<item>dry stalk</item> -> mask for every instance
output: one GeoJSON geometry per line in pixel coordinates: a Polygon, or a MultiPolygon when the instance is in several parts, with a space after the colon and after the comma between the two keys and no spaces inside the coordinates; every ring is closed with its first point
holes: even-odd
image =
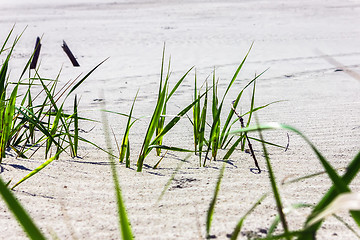
{"type": "MultiPolygon", "coordinates": [[[[261,173],[261,170],[258,164],[258,162],[255,155],[252,145],[249,138],[248,137],[246,132],[244,132],[244,135],[247,141],[250,152],[253,159],[258,172],[256,173],[259,174],[261,173]]],[[[241,115],[237,113],[234,107],[234,103],[233,101],[231,107],[234,112],[238,118],[240,122],[241,126],[241,128],[245,128],[244,121],[241,115]]]]}

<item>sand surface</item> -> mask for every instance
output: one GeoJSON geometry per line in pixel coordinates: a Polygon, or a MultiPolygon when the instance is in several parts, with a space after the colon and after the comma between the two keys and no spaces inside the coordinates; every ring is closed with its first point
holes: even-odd
{"type": "MultiPolygon", "coordinates": [[[[138,88],[139,96],[133,114],[138,117],[150,115],[156,101],[163,43],[166,42],[166,56],[172,55],[172,84],[192,66],[196,66],[199,81],[203,82],[215,67],[219,81],[219,93],[221,97],[234,72],[253,42],[254,46],[245,65],[225,103],[227,113],[230,109],[230,104],[237,93],[253,76],[269,68],[257,83],[256,106],[279,100],[285,100],[258,113],[259,121],[287,123],[303,131],[336,168],[345,167],[360,149],[360,82],[326,61],[323,54],[329,55],[353,71],[360,71],[360,4],[356,1],[315,0],[295,1],[221,1],[217,0],[145,1],[79,1],[11,1],[0,0],[0,40],[4,39],[15,22],[17,34],[27,28],[16,49],[11,65],[11,77],[16,79],[31,53],[37,36],[43,36],[40,74],[54,79],[62,66],[60,81],[64,82],[88,71],[105,58],[110,57],[81,87],[77,93],[81,97],[80,108],[82,116],[101,121],[101,108],[127,113],[138,88]],[[74,69],[61,48],[62,40],[66,41],[77,57],[81,67],[74,69]]],[[[66,154],[13,191],[47,236],[55,235],[62,239],[120,239],[111,172],[106,154],[89,145],[81,145],[79,158],[73,159],[66,154]]],[[[120,183],[134,234],[137,239],[203,239],[205,235],[205,219],[222,161],[210,161],[207,168],[199,167],[197,156],[191,156],[181,167],[161,201],[157,200],[174,171],[186,154],[168,153],[157,170],[145,166],[143,173],[137,173],[135,165],[149,119],[144,119],[133,128],[130,140],[132,144],[132,169],[126,169],[124,165],[118,165],[120,183]]],[[[237,151],[227,165],[214,215],[211,233],[219,239],[227,239],[240,219],[262,195],[271,190],[260,146],[254,144],[263,174],[254,174],[249,170],[254,167],[250,155],[237,151]]],[[[290,148],[287,152],[273,147],[268,148],[278,182],[286,178],[294,178],[322,171],[322,166],[305,142],[290,132],[290,148]]],[[[327,177],[323,175],[280,188],[285,207],[297,203],[316,203],[331,185],[327,177]]],[[[263,232],[269,228],[276,214],[275,202],[270,194],[245,222],[240,239],[247,239],[246,234],[252,233],[264,236],[263,232]]],[[[45,161],[40,153],[29,160],[16,159],[11,152],[1,164],[1,178],[15,182],[45,161]]],[[[193,145],[191,123],[185,118],[164,138],[167,144],[191,149],[193,145]]],[[[0,200],[0,213],[1,239],[26,239],[24,233],[4,204],[0,200]]],[[[175,114],[192,101],[194,71],[192,71],[169,104],[169,114],[175,114]]],[[[318,239],[354,239],[355,235],[334,218],[329,218],[318,232],[318,239]]],[[[81,126],[85,131],[95,128],[82,136],[105,148],[102,124],[84,122],[81,126]]],[[[290,229],[300,228],[310,210],[296,210],[288,216],[290,229]]],[[[119,116],[106,115],[118,139],[122,137],[127,120],[119,116]]],[[[266,133],[267,140],[286,145],[287,139],[285,130],[266,133]]],[[[159,160],[152,152],[145,161],[147,166],[152,166],[159,160]]],[[[250,92],[246,92],[242,105],[243,112],[249,107],[250,92]]],[[[356,178],[351,186],[353,191],[359,191],[360,178],[356,178]]],[[[352,226],[356,226],[345,211],[340,214],[352,226]]]]}

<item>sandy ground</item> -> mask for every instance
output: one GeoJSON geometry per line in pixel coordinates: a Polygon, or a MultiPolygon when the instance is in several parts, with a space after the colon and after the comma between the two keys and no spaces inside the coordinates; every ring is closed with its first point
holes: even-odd
{"type": "MultiPolygon", "coordinates": [[[[174,1],[79,1],[37,1],[31,4],[26,1],[10,1],[0,0],[0,38],[4,39],[15,22],[17,34],[27,28],[16,49],[11,66],[11,75],[15,80],[32,51],[37,36],[43,36],[40,74],[55,78],[62,65],[61,81],[64,82],[88,71],[103,59],[110,57],[85,83],[78,92],[81,97],[81,116],[101,120],[99,109],[104,108],[97,99],[105,99],[106,109],[121,112],[128,112],[136,91],[140,89],[138,100],[135,107],[135,116],[148,116],[154,108],[158,83],[163,43],[166,42],[167,56],[171,54],[173,82],[195,64],[201,82],[216,68],[219,84],[220,95],[253,41],[254,47],[226,103],[226,113],[230,108],[230,103],[237,92],[257,73],[270,68],[257,82],[256,106],[279,100],[287,100],[263,110],[258,116],[261,122],[275,121],[292,125],[303,131],[335,167],[345,167],[360,149],[360,81],[352,78],[326,61],[321,53],[328,54],[352,70],[359,71],[360,63],[360,4],[356,1],[315,0],[295,1],[220,1],[216,0],[174,1]],[[81,68],[73,68],[61,48],[62,40],[66,41],[79,60],[81,68]]],[[[16,189],[16,195],[47,236],[55,235],[62,239],[119,239],[116,205],[108,160],[105,154],[91,146],[83,145],[80,150],[82,158],[74,159],[65,155],[16,189]]],[[[156,202],[164,187],[185,154],[168,153],[157,171],[146,167],[142,173],[137,173],[135,166],[148,118],[138,123],[131,134],[132,148],[132,169],[119,165],[120,182],[133,231],[137,239],[203,239],[205,235],[205,218],[222,161],[210,162],[206,168],[199,167],[197,157],[193,156],[184,163],[161,201],[156,202]]],[[[263,194],[270,190],[267,171],[258,175],[251,172],[253,162],[249,155],[238,151],[231,158],[231,164],[227,164],[215,212],[211,233],[219,239],[227,239],[241,217],[263,194]]],[[[321,165],[304,141],[290,132],[290,149],[286,152],[270,147],[270,155],[278,181],[323,171],[321,165]]],[[[316,203],[331,185],[326,176],[320,176],[281,188],[284,206],[296,203],[316,203]]],[[[263,234],[270,226],[276,214],[274,199],[270,195],[245,222],[241,238],[246,239],[246,234],[263,234]]],[[[43,155],[36,155],[30,160],[18,159],[9,154],[1,166],[2,179],[17,181],[43,162],[43,155]]],[[[25,235],[1,200],[0,205],[1,239],[26,239],[25,235]]],[[[165,137],[166,144],[192,148],[192,129],[188,119],[184,120],[165,137]]],[[[355,235],[334,218],[329,218],[318,233],[318,239],[354,239],[355,235]]],[[[193,71],[169,104],[169,112],[174,115],[192,99],[193,71]]],[[[94,129],[83,136],[105,148],[102,124],[85,123],[80,127],[85,130],[94,129]]],[[[291,230],[301,227],[310,210],[296,210],[288,216],[291,230]]],[[[109,123],[120,140],[124,131],[125,119],[114,115],[107,115],[109,123]]],[[[285,145],[287,140],[285,131],[266,133],[267,139],[285,145]]],[[[158,159],[153,152],[144,162],[151,167],[158,159]]],[[[262,169],[267,169],[259,147],[255,145],[262,169]]],[[[353,191],[359,191],[360,178],[356,178],[351,186],[353,191]]],[[[248,108],[250,92],[246,92],[242,109],[248,108]]],[[[351,226],[355,225],[346,213],[341,213],[351,226]]]]}

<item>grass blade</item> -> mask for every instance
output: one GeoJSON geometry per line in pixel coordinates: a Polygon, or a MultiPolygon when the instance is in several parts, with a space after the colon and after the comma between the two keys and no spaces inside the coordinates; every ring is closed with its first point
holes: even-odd
{"type": "Polygon", "coordinates": [[[251,99],[251,104],[249,114],[248,120],[246,126],[247,128],[250,125],[251,119],[254,109],[255,93],[256,85],[256,81],[254,81],[253,91],[251,99]]]}
{"type": "Polygon", "coordinates": [[[12,92],[9,100],[7,104],[1,106],[5,107],[5,111],[1,113],[1,126],[0,130],[1,134],[0,133],[1,138],[0,143],[0,163],[2,162],[2,158],[5,157],[5,151],[8,144],[9,138],[10,140],[10,135],[13,125],[13,118],[15,111],[15,104],[16,102],[18,85],[16,85],[16,86],[12,92]]]}
{"type": "Polygon", "coordinates": [[[137,163],[137,171],[140,172],[142,171],[143,163],[148,153],[148,149],[151,141],[151,139],[155,131],[162,111],[165,100],[166,90],[165,88],[161,93],[151,119],[147,132],[146,132],[144,140],[139,157],[137,163]]]}
{"type": "Polygon", "coordinates": [[[199,138],[198,155],[199,153],[199,164],[201,167],[201,161],[202,151],[205,141],[205,135],[206,117],[207,109],[208,95],[207,93],[209,89],[208,88],[206,84],[206,89],[205,94],[203,107],[201,113],[200,119],[199,138]]]}
{"type": "MultiPolygon", "coordinates": [[[[276,204],[279,216],[284,230],[285,234],[288,234],[289,232],[287,223],[283,209],[283,207],[282,203],[278,189],[276,182],[275,176],[272,169],[272,165],[271,165],[269,156],[265,145],[264,142],[261,130],[258,130],[259,135],[261,140],[262,140],[262,146],[266,162],[272,189],[276,204]]],[[[286,237],[286,239],[290,240],[290,237],[286,237]]]]}
{"type": "Polygon", "coordinates": [[[74,138],[73,136],[74,141],[73,144],[74,144],[72,149],[73,157],[77,157],[78,144],[79,136],[79,127],[78,123],[79,119],[78,114],[78,108],[77,95],[75,95],[74,102],[74,108],[73,110],[74,112],[72,117],[74,121],[74,138]]]}
{"type": "Polygon", "coordinates": [[[108,158],[110,163],[113,180],[114,184],[114,188],[117,202],[117,208],[119,219],[119,226],[121,230],[121,235],[123,240],[129,240],[133,239],[133,236],[130,223],[128,219],[126,210],[124,202],[122,198],[121,190],[118,177],[114,158],[112,152],[108,122],[105,114],[103,112],[102,117],[102,119],[105,138],[105,140],[107,147],[108,153],[109,151],[108,158]]]}
{"type": "MultiPolygon", "coordinates": [[[[193,119],[192,126],[193,124],[194,142],[194,147],[195,153],[197,152],[197,148],[199,143],[199,138],[200,112],[200,101],[193,105],[193,119]]],[[[194,100],[197,100],[199,96],[198,92],[197,91],[197,75],[195,70],[194,85],[194,100]]]]}
{"type": "Polygon", "coordinates": [[[247,217],[249,215],[254,211],[257,206],[261,204],[262,201],[266,198],[268,194],[263,194],[260,199],[249,209],[239,221],[236,226],[232,234],[231,235],[231,240],[236,240],[238,238],[239,234],[241,231],[243,224],[243,223],[247,217]]]}
{"type": "Polygon", "coordinates": [[[156,204],[158,204],[161,200],[170,186],[172,181],[174,180],[175,176],[182,166],[187,160],[192,155],[189,155],[184,158],[186,159],[180,160],[182,161],[178,163],[176,168],[173,172],[168,181],[164,186],[164,187],[160,195],[157,200],[156,204]]]}
{"type": "Polygon", "coordinates": [[[67,97],[82,84],[96,69],[105,62],[108,58],[107,58],[101,62],[97,65],[82,78],[79,82],[74,85],[72,89],[68,92],[67,97]]]}
{"type": "Polygon", "coordinates": [[[204,92],[199,98],[191,103],[176,115],[163,129],[156,137],[152,142],[151,145],[157,145],[158,139],[165,135],[166,133],[172,129],[181,118],[206,94],[204,92]]]}
{"type": "Polygon", "coordinates": [[[182,148],[169,146],[163,145],[151,145],[150,144],[149,149],[153,149],[153,148],[157,149],[161,149],[166,150],[180,152],[195,152],[192,150],[190,150],[182,148]]]}
{"type": "Polygon", "coordinates": [[[0,193],[3,199],[12,213],[13,213],[18,222],[22,227],[29,238],[35,240],[44,240],[46,239],[39,229],[35,224],[24,208],[22,206],[20,203],[7,187],[6,185],[0,177],[0,193]]]}
{"type": "MultiPolygon", "coordinates": [[[[138,93],[139,92],[137,92],[133,101],[128,118],[127,124],[125,130],[124,136],[123,137],[121,146],[120,151],[119,161],[122,162],[123,162],[124,159],[127,152],[128,154],[129,150],[129,139],[128,139],[131,126],[132,126],[131,122],[132,114],[134,106],[138,93]]],[[[125,159],[130,160],[129,156],[125,159]]],[[[127,160],[127,166],[129,165],[127,160]]]]}
{"type": "Polygon", "coordinates": [[[360,210],[360,193],[343,193],[339,195],[338,195],[329,205],[307,223],[308,227],[322,220],[331,215],[332,215],[341,210],[360,210]]]}
{"type": "Polygon", "coordinates": [[[13,31],[15,27],[15,25],[13,25],[13,26],[9,32],[9,33],[4,41],[2,46],[0,50],[0,55],[4,50],[6,45],[10,37],[11,36],[13,31]]]}
{"type": "Polygon", "coordinates": [[[240,136],[230,148],[227,152],[223,158],[223,160],[225,160],[229,159],[232,154],[235,150],[236,148],[244,138],[245,136],[244,134],[240,136]]]}
{"type": "Polygon", "coordinates": [[[222,178],[223,178],[225,167],[225,163],[227,162],[224,162],[220,171],[216,185],[214,192],[214,194],[209,206],[209,208],[207,212],[206,225],[206,237],[207,239],[211,238],[210,232],[211,228],[212,221],[216,203],[220,188],[222,178]]]}
{"type": "Polygon", "coordinates": [[[60,155],[61,151],[60,151],[55,154],[56,155],[50,158],[42,164],[36,168],[28,174],[13,186],[11,189],[12,190],[20,184],[28,179],[40,171],[48,165],[53,161],[60,155]]]}

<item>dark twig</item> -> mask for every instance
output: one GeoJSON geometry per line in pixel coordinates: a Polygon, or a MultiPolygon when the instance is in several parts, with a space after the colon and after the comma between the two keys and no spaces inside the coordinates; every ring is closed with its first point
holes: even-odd
{"type": "Polygon", "coordinates": [[[288,142],[285,149],[285,152],[288,150],[290,142],[290,138],[288,132],[287,135],[288,142]]]}
{"type": "MultiPolygon", "coordinates": [[[[258,162],[255,155],[252,145],[249,138],[248,137],[246,132],[244,132],[244,135],[247,141],[250,152],[253,159],[258,172],[257,172],[258,174],[261,173],[261,170],[258,164],[258,162]]],[[[236,112],[235,108],[234,107],[234,102],[232,102],[232,109],[238,118],[241,124],[241,128],[245,128],[244,122],[242,116],[236,112]]]]}
{"type": "Polygon", "coordinates": [[[37,62],[39,57],[41,46],[40,39],[41,38],[37,37],[35,46],[34,51],[33,57],[30,65],[30,69],[36,69],[37,62]]]}
{"type": "Polygon", "coordinates": [[[74,67],[78,67],[80,66],[76,59],[70,50],[65,41],[63,41],[63,43],[62,47],[64,51],[65,52],[72,63],[74,67]]]}

